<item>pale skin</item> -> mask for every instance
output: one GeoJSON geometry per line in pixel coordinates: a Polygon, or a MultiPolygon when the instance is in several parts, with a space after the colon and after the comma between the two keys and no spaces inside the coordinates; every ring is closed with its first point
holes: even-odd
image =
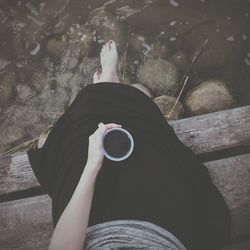
{"type": "MultiPolygon", "coordinates": [[[[56,226],[49,246],[49,250],[82,250],[84,246],[93,196],[95,186],[96,178],[102,166],[104,155],[102,139],[106,131],[112,128],[122,127],[120,124],[111,123],[105,124],[101,122],[98,125],[98,129],[93,134],[89,136],[88,157],[86,165],[71,199],[63,212],[56,226]]],[[[103,45],[102,51],[100,55],[101,57],[102,73],[96,71],[93,77],[93,83],[110,82],[119,82],[116,72],[116,67],[118,56],[115,42],[111,40],[103,45]]]]}

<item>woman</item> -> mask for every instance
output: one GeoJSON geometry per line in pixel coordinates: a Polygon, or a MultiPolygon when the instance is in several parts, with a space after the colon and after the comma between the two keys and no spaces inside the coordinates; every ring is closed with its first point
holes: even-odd
{"type": "Polygon", "coordinates": [[[222,196],[211,181],[208,170],[198,159],[191,150],[180,141],[172,128],[167,122],[156,104],[141,91],[133,87],[119,82],[116,72],[116,68],[118,56],[115,41],[109,41],[102,47],[101,58],[102,72],[95,72],[94,77],[94,84],[90,84],[80,91],[74,101],[53,127],[43,147],[39,149],[29,149],[28,154],[31,165],[36,176],[41,185],[45,188],[52,199],[52,216],[55,229],[48,249],[170,249],[213,250],[220,249],[229,237],[230,223],[229,210],[222,196]],[[118,162],[114,162],[104,157],[102,139],[105,132],[112,128],[121,126],[126,129],[132,134],[135,144],[133,152],[128,159],[118,162]]]}

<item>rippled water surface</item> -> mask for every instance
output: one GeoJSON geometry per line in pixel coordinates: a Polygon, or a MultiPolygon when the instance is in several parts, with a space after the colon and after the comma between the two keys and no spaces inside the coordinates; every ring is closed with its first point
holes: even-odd
{"type": "MultiPolygon", "coordinates": [[[[140,66],[150,58],[161,58],[175,64],[178,69],[178,77],[181,78],[190,64],[194,55],[204,40],[208,38],[208,44],[199,60],[194,66],[180,101],[184,101],[185,93],[203,81],[211,79],[218,79],[225,82],[237,105],[242,106],[250,104],[250,0],[144,0],[112,0],[108,1],[94,0],[64,0],[32,1],[0,0],[0,42],[1,46],[0,61],[0,153],[23,142],[39,136],[56,118],[60,116],[73,100],[81,88],[91,83],[95,69],[100,66],[99,52],[105,40],[114,39],[117,43],[119,57],[118,68],[118,75],[121,81],[128,84],[139,82],[137,71],[140,66]]],[[[160,65],[152,74],[162,74],[162,69],[160,65]]]]}

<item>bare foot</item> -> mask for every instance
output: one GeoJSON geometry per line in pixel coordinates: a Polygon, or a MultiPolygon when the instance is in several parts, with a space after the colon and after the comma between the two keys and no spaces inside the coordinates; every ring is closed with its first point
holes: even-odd
{"type": "Polygon", "coordinates": [[[119,81],[116,70],[117,63],[118,57],[117,49],[116,48],[116,43],[112,40],[110,40],[104,44],[100,54],[101,60],[102,72],[100,76],[100,81],[105,82],[119,82],[119,81]]]}

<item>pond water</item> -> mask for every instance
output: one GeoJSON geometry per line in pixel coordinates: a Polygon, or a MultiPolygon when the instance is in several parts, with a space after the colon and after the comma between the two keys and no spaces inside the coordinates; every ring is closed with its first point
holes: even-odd
{"type": "MultiPolygon", "coordinates": [[[[128,84],[139,83],[144,84],[151,77],[160,83],[165,73],[173,72],[160,61],[148,64],[141,77],[138,73],[141,66],[150,59],[162,59],[174,64],[178,71],[176,90],[166,94],[177,97],[182,77],[191,63],[192,59],[201,46],[202,42],[208,39],[208,43],[199,59],[189,73],[189,79],[180,98],[179,102],[184,103],[187,92],[206,80],[215,79],[225,82],[226,88],[234,102],[234,106],[250,105],[250,0],[112,0],[108,1],[100,0],[21,0],[0,0],[0,103],[0,153],[39,136],[51,123],[61,115],[74,99],[77,93],[85,86],[92,83],[95,70],[100,67],[100,51],[105,41],[112,39],[116,41],[119,56],[118,67],[118,74],[120,81],[128,84]]],[[[153,92],[152,97],[156,97],[163,93],[153,92]]],[[[181,118],[191,116],[191,113],[184,113],[181,118]]]]}

